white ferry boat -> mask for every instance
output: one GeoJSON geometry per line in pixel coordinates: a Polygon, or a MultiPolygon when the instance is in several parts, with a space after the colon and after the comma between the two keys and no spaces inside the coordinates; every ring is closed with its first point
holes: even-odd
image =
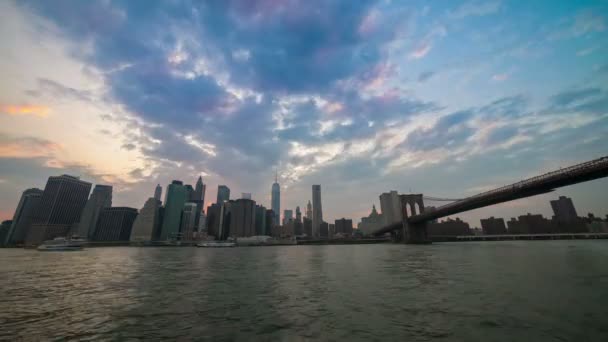
{"type": "Polygon", "coordinates": [[[235,242],[227,241],[206,241],[199,243],[196,245],[197,247],[214,248],[232,247],[236,247],[236,243],[235,242]]]}
{"type": "Polygon", "coordinates": [[[67,239],[64,237],[56,237],[55,239],[46,241],[41,245],[37,247],[37,250],[42,251],[75,251],[83,249],[82,245],[85,240],[79,239],[67,239]]]}

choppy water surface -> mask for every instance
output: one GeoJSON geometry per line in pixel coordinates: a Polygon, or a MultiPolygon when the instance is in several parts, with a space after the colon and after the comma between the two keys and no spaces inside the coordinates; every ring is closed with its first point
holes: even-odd
{"type": "Polygon", "coordinates": [[[327,340],[426,341],[430,340],[495,341],[608,341],[608,243],[604,241],[524,241],[520,242],[450,243],[421,246],[391,245],[299,246],[220,249],[174,248],[93,248],[80,252],[38,252],[34,250],[0,249],[0,340],[87,339],[91,340],[166,339],[192,340],[327,340]]]}

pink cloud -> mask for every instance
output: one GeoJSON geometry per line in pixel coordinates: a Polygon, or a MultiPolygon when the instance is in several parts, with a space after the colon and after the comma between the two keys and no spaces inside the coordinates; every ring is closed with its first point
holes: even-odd
{"type": "Polygon", "coordinates": [[[432,47],[433,46],[429,43],[425,43],[427,42],[421,44],[414,50],[409,54],[409,59],[419,59],[425,57],[431,49],[432,47]]]}

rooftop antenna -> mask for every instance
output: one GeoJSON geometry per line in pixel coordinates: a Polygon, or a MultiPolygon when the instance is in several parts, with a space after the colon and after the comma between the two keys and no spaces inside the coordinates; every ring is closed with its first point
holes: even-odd
{"type": "Polygon", "coordinates": [[[275,183],[278,183],[278,171],[275,167],[275,183]]]}

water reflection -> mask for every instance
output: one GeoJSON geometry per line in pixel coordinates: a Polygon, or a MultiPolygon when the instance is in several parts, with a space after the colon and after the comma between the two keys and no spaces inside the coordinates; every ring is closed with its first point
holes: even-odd
{"type": "Polygon", "coordinates": [[[458,340],[553,340],[559,337],[568,340],[603,340],[607,337],[605,304],[608,300],[608,246],[600,241],[551,241],[545,242],[457,243],[428,246],[378,245],[340,246],[299,246],[221,249],[174,248],[94,248],[76,253],[41,253],[29,250],[0,250],[0,279],[0,340],[90,339],[95,340],[159,339],[270,340],[326,339],[331,340],[428,340],[448,338],[458,340]]]}

